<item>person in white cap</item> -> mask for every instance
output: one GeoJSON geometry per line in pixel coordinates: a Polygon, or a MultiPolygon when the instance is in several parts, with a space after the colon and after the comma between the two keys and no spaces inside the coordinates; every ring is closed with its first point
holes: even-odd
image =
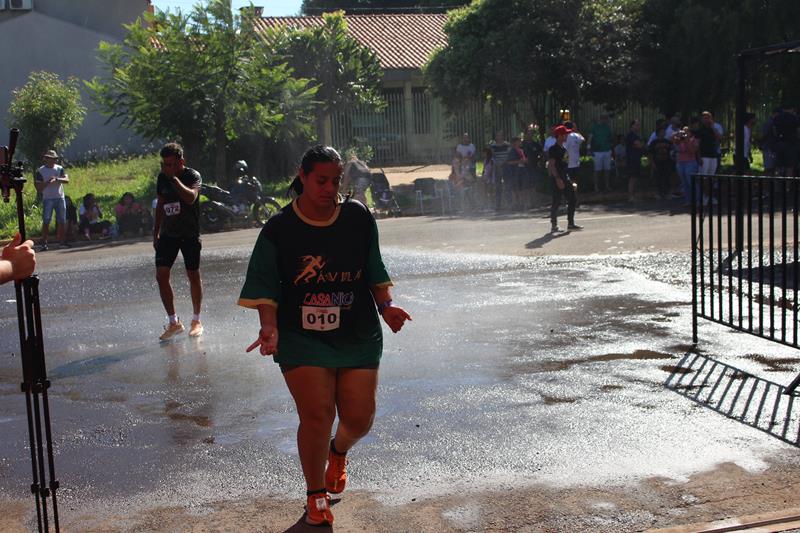
{"type": "Polygon", "coordinates": [[[42,194],[43,206],[42,241],[40,250],[44,251],[48,249],[49,226],[52,219],[53,212],[55,211],[57,228],[57,236],[63,249],[70,246],[66,241],[66,205],[63,185],[70,181],[62,166],[55,164],[59,156],[54,150],[48,150],[43,156],[43,165],[36,170],[34,178],[34,183],[37,191],[42,194]]]}

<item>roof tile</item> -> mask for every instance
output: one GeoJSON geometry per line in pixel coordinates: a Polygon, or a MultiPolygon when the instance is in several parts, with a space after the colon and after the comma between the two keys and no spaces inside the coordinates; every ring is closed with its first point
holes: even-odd
{"type": "MultiPolygon", "coordinates": [[[[419,69],[424,65],[434,50],[447,44],[447,38],[443,28],[447,18],[447,14],[381,14],[377,15],[345,15],[348,27],[348,33],[363,45],[372,49],[376,54],[383,69],[419,69]]],[[[257,23],[260,30],[270,27],[290,27],[299,29],[323,25],[323,16],[299,16],[297,17],[264,17],[257,23]]]]}

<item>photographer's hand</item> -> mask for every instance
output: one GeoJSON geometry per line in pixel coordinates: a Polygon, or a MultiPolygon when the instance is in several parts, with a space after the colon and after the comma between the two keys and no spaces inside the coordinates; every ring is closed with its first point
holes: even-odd
{"type": "Polygon", "coordinates": [[[36,262],[35,257],[35,253],[32,248],[34,244],[30,239],[21,244],[21,237],[18,232],[12,241],[5,246],[2,251],[2,259],[0,259],[0,283],[4,283],[11,280],[21,280],[30,276],[34,271],[36,262]]]}

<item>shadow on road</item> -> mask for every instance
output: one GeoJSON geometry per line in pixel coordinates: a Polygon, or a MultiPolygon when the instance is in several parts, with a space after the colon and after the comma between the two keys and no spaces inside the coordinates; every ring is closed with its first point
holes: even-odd
{"type": "MultiPolygon", "coordinates": [[[[315,533],[332,532],[334,531],[332,526],[327,526],[321,525],[317,526],[313,526],[305,522],[305,512],[297,522],[283,532],[284,533],[315,533]]],[[[341,498],[331,498],[330,503],[332,508],[341,501],[341,498]]]]}
{"type": "Polygon", "coordinates": [[[543,247],[546,244],[558,238],[566,236],[571,233],[568,231],[553,233],[555,232],[549,232],[544,235],[525,244],[525,249],[534,249],[543,247]]]}
{"type": "Polygon", "coordinates": [[[332,532],[334,531],[332,526],[313,526],[306,523],[304,519],[304,515],[294,524],[282,533],[319,533],[332,532]]]}
{"type": "Polygon", "coordinates": [[[727,417],[764,432],[796,447],[800,447],[800,402],[795,402],[796,395],[785,395],[785,387],[758,377],[706,356],[688,351],[675,367],[661,367],[672,372],[665,382],[666,387],[702,406],[707,407],[727,417]]]}

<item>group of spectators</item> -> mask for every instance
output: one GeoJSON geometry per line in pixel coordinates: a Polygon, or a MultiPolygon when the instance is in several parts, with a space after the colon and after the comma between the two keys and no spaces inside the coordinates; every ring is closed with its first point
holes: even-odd
{"type": "MultiPolygon", "coordinates": [[[[614,133],[608,114],[600,115],[585,136],[574,121],[567,120],[556,126],[564,126],[568,132],[562,147],[566,150],[567,175],[582,191],[608,192],[626,186],[628,201],[635,202],[639,198],[644,180],[649,177],[656,188],[656,198],[683,198],[687,204],[690,198],[690,178],[693,173],[715,174],[720,163],[724,131],[711,112],[706,111],[685,121],[679,115],[657,120],[655,128],[646,139],[642,135],[640,121],[631,121],[626,134],[614,133]],[[581,153],[592,158],[592,173],[581,171],[581,153]],[[643,176],[644,159],[649,160],[649,176],[643,176]]],[[[493,203],[495,209],[526,210],[532,207],[535,192],[548,193],[553,189],[546,171],[548,150],[557,142],[551,129],[542,145],[536,140],[540,138],[539,127],[532,123],[520,137],[514,137],[508,142],[503,131],[499,131],[479,154],[466,132],[454,151],[450,180],[455,189],[465,191],[465,196],[474,207],[490,207],[493,203]],[[484,164],[479,177],[475,170],[479,156],[484,164]]],[[[771,136],[762,135],[761,148],[768,145],[785,166],[789,164],[796,168],[798,160],[797,128],[800,124],[800,119],[792,109],[782,109],[772,116],[771,136]],[[795,133],[789,141],[789,130],[795,133]],[[795,158],[786,157],[789,151],[795,158]]],[[[755,116],[750,113],[747,117],[745,152],[750,161],[750,132],[754,126],[755,116]]],[[[765,150],[765,167],[768,158],[765,150]]]]}
{"type": "Polygon", "coordinates": [[[495,209],[527,210],[532,207],[538,178],[541,174],[542,146],[536,140],[538,136],[538,127],[532,124],[521,137],[514,137],[508,142],[503,131],[498,131],[494,139],[479,154],[468,133],[464,133],[459,144],[455,148],[451,165],[450,182],[455,189],[463,193],[466,204],[476,208],[489,207],[493,201],[495,209]],[[478,157],[483,163],[480,178],[476,173],[478,157]]]}
{"type": "Polygon", "coordinates": [[[41,195],[43,210],[41,251],[48,250],[49,228],[55,213],[56,225],[56,234],[62,248],[70,248],[70,241],[75,240],[79,234],[86,240],[110,238],[117,235],[141,235],[152,228],[153,223],[152,214],[136,200],[131,192],[124,193],[115,207],[116,224],[105,218],[94,194],[90,193],[83,196],[79,206],[76,206],[71,197],[65,194],[64,185],[69,183],[69,177],[64,168],[57,164],[58,154],[53,150],[48,150],[43,157],[43,165],[36,170],[34,180],[37,192],[41,195]]]}
{"type": "Polygon", "coordinates": [[[673,175],[677,173],[681,190],[673,195],[684,200],[688,204],[691,198],[690,181],[692,174],[712,175],[716,173],[721,161],[724,130],[710,111],[703,111],[700,116],[690,118],[687,125],[678,115],[657,121],[655,129],[645,143],[640,134],[640,125],[638,120],[632,121],[624,143],[624,157],[620,158],[623,163],[628,181],[628,195],[630,201],[635,201],[642,177],[642,159],[645,155],[650,161],[651,175],[655,182],[659,198],[666,198],[670,194],[673,175]]]}

